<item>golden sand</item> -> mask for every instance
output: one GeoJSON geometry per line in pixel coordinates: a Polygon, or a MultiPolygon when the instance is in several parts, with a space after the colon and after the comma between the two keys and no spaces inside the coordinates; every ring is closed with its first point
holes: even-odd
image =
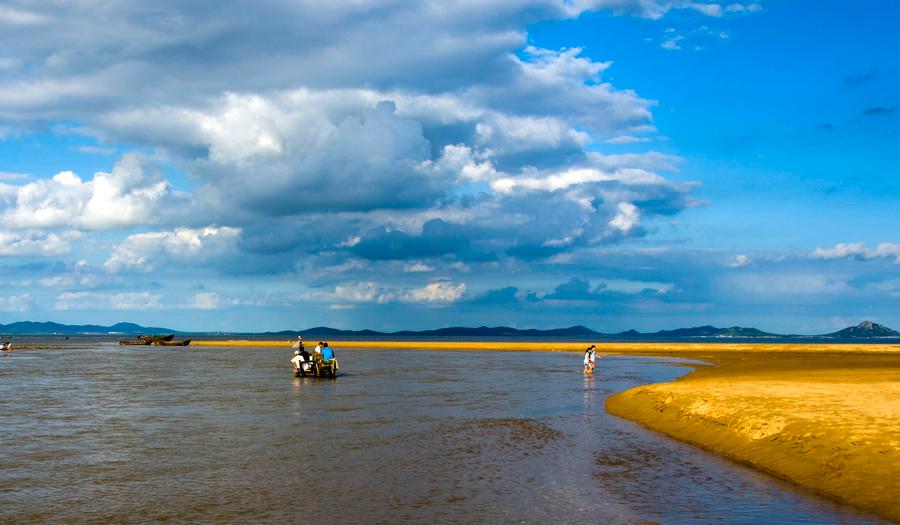
{"type": "Polygon", "coordinates": [[[702,358],[719,366],[702,366],[677,382],[642,386],[611,396],[606,405],[609,412],[638,422],[652,429],[716,452],[816,491],[831,498],[900,522],[900,354],[863,355],[822,351],[815,354],[706,353],[702,358]]]}
{"type": "MultiPolygon", "coordinates": [[[[696,370],[678,381],[638,387],[609,397],[606,410],[678,439],[703,447],[843,502],[900,522],[900,345],[838,344],[619,343],[562,342],[462,342],[328,341],[335,348],[365,348],[579,352],[596,343],[599,353],[681,357],[711,362],[714,366],[698,365],[696,370]]],[[[290,347],[292,340],[272,341],[194,341],[194,346],[290,347]]]]}

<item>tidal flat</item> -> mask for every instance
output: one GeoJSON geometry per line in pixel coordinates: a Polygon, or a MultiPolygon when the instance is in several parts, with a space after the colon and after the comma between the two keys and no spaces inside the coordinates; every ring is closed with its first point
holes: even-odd
{"type": "MultiPolygon", "coordinates": [[[[607,398],[606,409],[611,413],[804,487],[824,496],[900,522],[900,422],[900,345],[876,344],[674,343],[597,343],[598,353],[691,358],[707,363],[676,381],[635,387],[607,398]]],[[[334,347],[449,350],[537,351],[573,352],[583,350],[589,342],[359,341],[332,341],[334,347]]],[[[208,344],[240,346],[285,345],[283,341],[215,341],[208,344]]]]}
{"type": "Polygon", "coordinates": [[[664,523],[668,525],[703,523],[881,524],[883,519],[814,495],[801,488],[607,413],[603,405],[610,395],[643,385],[673,382],[697,362],[682,359],[608,355],[593,376],[582,375],[579,353],[353,349],[334,343],[344,372],[337,380],[293,377],[288,362],[290,347],[184,347],[120,346],[114,338],[79,337],[53,348],[56,339],[33,340],[34,349],[16,350],[0,358],[0,523],[145,523],[170,522],[259,523],[325,522],[334,523],[664,523]]]}

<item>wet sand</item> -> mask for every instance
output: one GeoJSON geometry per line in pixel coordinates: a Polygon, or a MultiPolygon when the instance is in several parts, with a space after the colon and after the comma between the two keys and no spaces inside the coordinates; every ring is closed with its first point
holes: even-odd
{"type": "Polygon", "coordinates": [[[609,397],[605,403],[608,411],[680,440],[691,443],[816,491],[828,497],[883,516],[894,521],[900,521],[900,395],[900,354],[865,355],[822,351],[817,353],[793,354],[752,353],[698,353],[693,357],[711,362],[716,366],[703,366],[678,381],[637,387],[609,397]]]}

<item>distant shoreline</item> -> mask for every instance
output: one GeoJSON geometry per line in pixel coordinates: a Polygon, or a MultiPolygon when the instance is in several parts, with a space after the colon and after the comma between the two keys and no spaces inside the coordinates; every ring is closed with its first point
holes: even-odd
{"type": "MultiPolygon", "coordinates": [[[[594,344],[600,353],[651,355],[691,354],[704,353],[802,353],[877,354],[900,354],[900,344],[856,343],[763,343],[639,342],[605,342],[598,340],[566,341],[381,341],[328,339],[333,348],[433,350],[461,350],[579,352],[594,344]]],[[[207,340],[192,340],[191,347],[282,347],[288,349],[295,340],[286,339],[276,340],[232,339],[224,340],[207,340]]],[[[314,341],[304,341],[308,345],[314,345],[314,341]]]]}

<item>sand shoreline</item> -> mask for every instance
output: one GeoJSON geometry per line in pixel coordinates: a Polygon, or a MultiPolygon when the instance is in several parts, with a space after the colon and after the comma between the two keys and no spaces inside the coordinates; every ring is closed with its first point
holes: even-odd
{"type": "MultiPolygon", "coordinates": [[[[613,343],[597,341],[532,342],[484,341],[395,341],[329,340],[329,345],[337,349],[342,348],[408,349],[413,350],[469,350],[580,352],[592,344],[596,345],[600,354],[618,354],[660,356],[688,355],[693,358],[699,355],[724,353],[781,354],[900,354],[900,344],[804,344],[782,343],[669,343],[639,342],[613,343]]],[[[279,340],[193,340],[190,346],[253,347],[278,347],[289,348],[295,340],[283,339],[279,340]]],[[[307,346],[313,345],[314,341],[306,341],[307,346]]]]}
{"type": "Polygon", "coordinates": [[[822,351],[815,353],[772,354],[768,353],[718,353],[692,356],[715,366],[697,366],[694,371],[673,382],[645,385],[610,396],[606,403],[607,411],[674,438],[717,453],[846,504],[900,523],[900,449],[900,355],[890,352],[869,355],[822,351]]]}

